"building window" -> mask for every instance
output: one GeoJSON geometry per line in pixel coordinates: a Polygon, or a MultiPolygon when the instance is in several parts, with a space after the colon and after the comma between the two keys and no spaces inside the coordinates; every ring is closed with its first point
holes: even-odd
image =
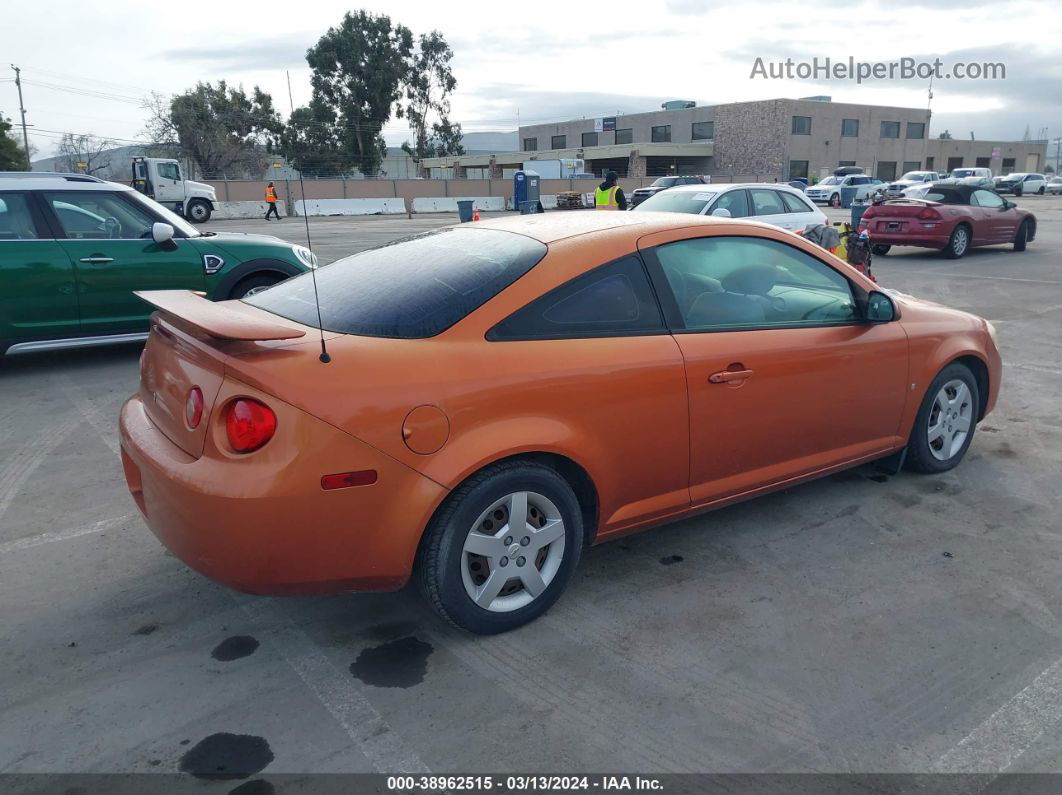
{"type": "Polygon", "coordinates": [[[691,139],[695,141],[700,140],[714,140],[714,122],[710,121],[704,122],[696,122],[692,123],[691,134],[691,139]]]}
{"type": "Polygon", "coordinates": [[[792,116],[792,134],[797,135],[811,135],[811,117],[801,116],[792,116]]]}
{"type": "Polygon", "coordinates": [[[905,173],[913,171],[921,170],[921,161],[904,161],[903,166],[903,172],[905,173]]]}
{"type": "Polygon", "coordinates": [[[896,179],[897,164],[896,161],[878,161],[876,176],[885,181],[891,181],[896,179]]]}
{"type": "Polygon", "coordinates": [[[981,168],[990,168],[991,158],[989,157],[978,157],[975,161],[975,166],[981,168]]]}
{"type": "Polygon", "coordinates": [[[593,147],[598,146],[598,132],[584,132],[581,136],[581,145],[584,147],[593,147]]]}
{"type": "Polygon", "coordinates": [[[651,129],[651,142],[671,142],[671,125],[663,125],[661,126],[653,126],[651,129]]]}
{"type": "Polygon", "coordinates": [[[934,156],[928,156],[926,159],[926,170],[930,171],[934,170],[935,160],[934,156]]]}
{"type": "Polygon", "coordinates": [[[882,121],[880,128],[880,138],[900,138],[900,122],[896,121],[882,121]]]}
{"type": "Polygon", "coordinates": [[[909,122],[907,124],[907,132],[906,137],[909,139],[923,139],[925,136],[925,123],[909,122]]]}
{"type": "Polygon", "coordinates": [[[963,167],[963,159],[960,155],[960,157],[949,157],[947,163],[947,167],[948,173],[955,169],[963,167]]]}
{"type": "Polygon", "coordinates": [[[633,137],[632,128],[627,128],[623,129],[617,129],[615,132],[615,144],[629,144],[633,142],[633,137]]]}
{"type": "Polygon", "coordinates": [[[529,138],[525,138],[523,142],[523,151],[537,151],[537,137],[531,137],[529,138]]]}
{"type": "Polygon", "coordinates": [[[856,161],[848,161],[838,161],[838,167],[852,167],[856,166],[856,161]]]}
{"type": "Polygon", "coordinates": [[[1016,162],[1015,158],[1003,158],[1002,163],[1002,171],[1004,175],[1011,173],[1015,169],[1016,162]]]}
{"type": "Polygon", "coordinates": [[[566,135],[555,135],[551,137],[551,149],[562,149],[566,148],[566,135]]]}
{"type": "Polygon", "coordinates": [[[805,160],[789,160],[789,179],[802,178],[808,178],[809,165],[809,161],[805,160]]]}
{"type": "Polygon", "coordinates": [[[858,137],[859,133],[859,119],[842,119],[841,132],[841,137],[858,137]]]}

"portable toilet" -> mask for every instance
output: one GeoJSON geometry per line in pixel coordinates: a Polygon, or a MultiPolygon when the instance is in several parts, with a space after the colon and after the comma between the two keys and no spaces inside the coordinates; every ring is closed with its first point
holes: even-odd
{"type": "Polygon", "coordinates": [[[513,208],[519,210],[526,203],[538,204],[540,200],[540,178],[538,173],[526,169],[515,172],[513,179],[513,208]]]}

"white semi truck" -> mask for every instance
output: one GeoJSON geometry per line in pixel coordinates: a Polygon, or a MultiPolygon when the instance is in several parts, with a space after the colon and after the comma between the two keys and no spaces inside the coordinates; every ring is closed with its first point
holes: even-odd
{"type": "Polygon", "coordinates": [[[195,223],[206,223],[216,208],[216,190],[205,183],[182,179],[181,167],[177,160],[160,158],[134,157],[132,163],[133,178],[131,184],[133,188],[195,223]]]}

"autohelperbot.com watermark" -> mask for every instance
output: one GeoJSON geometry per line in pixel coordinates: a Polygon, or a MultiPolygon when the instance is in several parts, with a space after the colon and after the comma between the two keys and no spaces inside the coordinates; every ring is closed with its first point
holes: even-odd
{"type": "Polygon", "coordinates": [[[924,60],[908,57],[887,61],[858,61],[852,55],[845,59],[834,59],[816,56],[808,60],[797,60],[790,58],[783,60],[767,60],[758,56],[752,67],[749,79],[788,80],[849,80],[860,84],[872,80],[1006,80],[1007,73],[1006,64],[1001,62],[957,62],[946,64],[942,59],[924,60]]]}

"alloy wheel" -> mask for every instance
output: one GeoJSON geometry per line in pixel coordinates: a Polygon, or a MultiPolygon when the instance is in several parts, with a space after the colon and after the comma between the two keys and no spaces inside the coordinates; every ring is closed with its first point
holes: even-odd
{"type": "Polygon", "coordinates": [[[930,451],[935,458],[941,461],[947,461],[961,451],[972,426],[973,408],[971,391],[964,381],[956,378],[945,383],[935,396],[928,420],[927,434],[930,451]]]}
{"type": "Polygon", "coordinates": [[[546,590],[559,571],[565,552],[565,527],[561,513],[555,504],[543,495],[533,492],[516,492],[499,499],[481,514],[469,531],[463,545],[461,560],[461,574],[466,594],[477,606],[492,612],[510,612],[530,604],[546,590]]]}
{"type": "Polygon", "coordinates": [[[954,233],[952,246],[953,252],[956,256],[962,256],[965,252],[969,243],[969,235],[965,227],[960,227],[954,233]]]}

